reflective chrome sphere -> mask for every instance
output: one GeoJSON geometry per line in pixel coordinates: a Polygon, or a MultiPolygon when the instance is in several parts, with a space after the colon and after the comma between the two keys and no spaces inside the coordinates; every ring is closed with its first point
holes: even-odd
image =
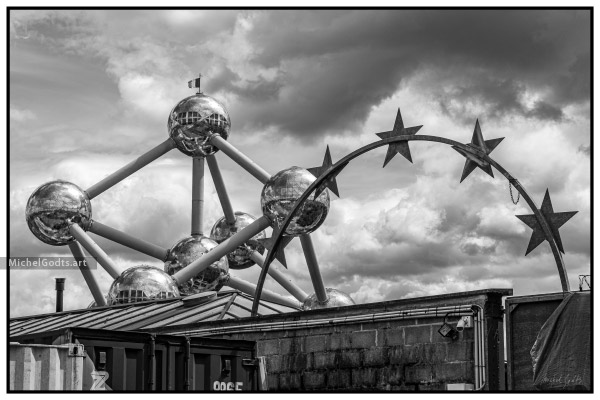
{"type": "Polygon", "coordinates": [[[39,240],[51,245],[64,245],[74,240],[69,231],[69,223],[77,223],[86,231],[89,227],[92,212],[90,201],[85,192],[76,185],[65,181],[57,180],[42,185],[35,190],[28,200],[26,207],[26,220],[30,230],[39,240]]]}
{"type": "Polygon", "coordinates": [[[210,135],[214,134],[218,134],[226,140],[228,136],[231,124],[229,114],[223,105],[211,97],[201,94],[197,94],[184,99],[177,104],[171,112],[168,121],[168,127],[169,135],[175,142],[179,150],[185,154],[193,157],[210,155],[215,153],[218,149],[208,143],[210,135]]]}
{"type": "Polygon", "coordinates": [[[330,288],[326,288],[326,292],[328,296],[328,301],[324,303],[319,303],[317,297],[314,293],[307,298],[304,302],[303,307],[304,310],[308,310],[339,307],[353,305],[355,304],[351,297],[343,292],[336,289],[330,288]]]}
{"type": "MultiPolygon", "coordinates": [[[[255,264],[249,257],[252,251],[257,251],[262,254],[266,249],[258,243],[257,239],[262,239],[266,237],[265,232],[263,231],[253,237],[246,243],[227,255],[229,267],[233,269],[245,269],[255,264]]],[[[218,243],[220,243],[249,225],[257,219],[249,214],[241,212],[235,212],[236,221],[233,227],[229,225],[224,217],[220,218],[214,225],[209,236],[218,243]]]]}
{"type": "MultiPolygon", "coordinates": [[[[185,238],[181,240],[172,247],[170,251],[170,259],[165,262],[165,270],[169,275],[173,275],[217,246],[216,241],[204,236],[185,238]]],[[[179,285],[179,290],[182,295],[190,295],[206,291],[218,291],[229,278],[229,269],[226,255],[225,255],[197,275],[185,282],[179,285]]]]}
{"type": "MultiPolygon", "coordinates": [[[[316,178],[308,170],[297,167],[292,167],[281,171],[271,177],[264,186],[261,195],[261,205],[263,213],[274,223],[278,225],[282,224],[296,201],[316,178]]],[[[289,236],[309,233],[314,231],[322,224],[326,217],[329,209],[329,195],[325,189],[315,200],[311,194],[299,209],[284,233],[289,236]]]]}
{"type": "Polygon", "coordinates": [[[146,265],[141,265],[129,268],[122,273],[110,286],[107,298],[107,305],[121,304],[160,299],[172,298],[180,296],[176,283],[171,276],[158,268],[146,265]]]}

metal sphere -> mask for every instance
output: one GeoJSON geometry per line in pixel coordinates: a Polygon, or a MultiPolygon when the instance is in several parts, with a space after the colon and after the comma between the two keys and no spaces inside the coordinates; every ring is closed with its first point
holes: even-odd
{"type": "Polygon", "coordinates": [[[75,184],[60,180],[44,183],[32,193],[26,205],[26,220],[30,230],[37,238],[45,243],[57,246],[64,245],[75,240],[69,231],[69,224],[76,223],[85,230],[89,228],[92,212],[91,203],[86,193],[75,184]]]}
{"type": "MultiPolygon", "coordinates": [[[[266,183],[261,194],[261,205],[263,213],[274,223],[278,225],[282,224],[294,205],[296,201],[316,178],[308,170],[297,167],[292,167],[281,171],[271,177],[266,183]]],[[[286,229],[285,235],[292,236],[313,232],[323,223],[329,210],[329,193],[325,190],[315,199],[312,195],[303,203],[286,229]]]]}
{"type": "MultiPolygon", "coordinates": [[[[247,242],[228,254],[227,256],[229,267],[233,269],[244,269],[250,267],[255,264],[250,258],[251,252],[256,251],[263,254],[265,249],[257,240],[266,238],[265,232],[262,231],[254,236],[247,242]]],[[[232,227],[228,224],[225,217],[220,218],[214,225],[209,236],[218,243],[222,242],[249,225],[257,219],[249,214],[241,212],[235,212],[235,223],[232,227]]]]}
{"type": "MultiPolygon", "coordinates": [[[[164,266],[165,270],[169,275],[173,275],[216,247],[217,243],[213,240],[204,236],[183,238],[171,248],[169,260],[166,261],[164,266]]],[[[214,262],[207,268],[189,280],[180,284],[179,289],[181,295],[190,295],[207,291],[219,291],[229,278],[229,268],[227,258],[228,257],[224,256],[214,262]]]]}
{"type": "Polygon", "coordinates": [[[162,299],[179,297],[180,295],[177,285],[173,278],[163,271],[158,268],[146,265],[141,265],[129,268],[121,273],[110,286],[107,298],[107,305],[131,303],[150,300],[162,299]]]}
{"type": "Polygon", "coordinates": [[[354,305],[355,303],[351,297],[345,293],[336,289],[330,288],[326,288],[326,292],[329,299],[324,303],[319,302],[315,293],[311,294],[303,303],[303,310],[310,310],[328,308],[340,307],[345,306],[354,305]]]}
{"type": "Polygon", "coordinates": [[[219,134],[222,138],[227,139],[230,129],[231,123],[229,115],[224,106],[216,100],[203,94],[197,94],[186,98],[181,101],[174,107],[169,116],[168,121],[168,129],[169,135],[174,141],[178,149],[186,155],[196,157],[214,154],[218,149],[209,144],[209,139],[212,134],[219,134]]]}

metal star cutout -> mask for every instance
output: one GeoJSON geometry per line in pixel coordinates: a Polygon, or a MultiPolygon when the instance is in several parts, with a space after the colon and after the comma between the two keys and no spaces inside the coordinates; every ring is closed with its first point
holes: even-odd
{"type": "MultiPolygon", "coordinates": [[[[477,166],[493,178],[494,176],[490,164],[487,162],[454,146],[451,147],[462,155],[467,158],[460,181],[461,183],[477,166]]],[[[475,148],[481,151],[487,155],[489,155],[504,138],[499,138],[488,140],[484,140],[482,134],[479,123],[477,118],[471,143],[467,144],[467,145],[475,148]]]]}
{"type": "MultiPolygon", "coordinates": [[[[286,259],[285,257],[284,248],[290,243],[294,236],[283,236],[280,241],[280,242],[275,251],[275,257],[286,269],[287,267],[286,259]]],[[[271,238],[263,238],[256,240],[270,252],[272,251],[274,238],[278,235],[276,228],[274,228],[271,238]]]]}
{"type": "MultiPolygon", "coordinates": [[[[341,172],[341,167],[338,171],[327,178],[317,187],[314,197],[318,197],[325,188],[329,188],[337,197],[340,197],[339,194],[336,180],[335,179],[337,175],[341,172]]],[[[330,153],[329,146],[327,146],[322,166],[309,168],[307,170],[317,178],[324,174],[329,168],[333,165],[332,160],[330,153]]]]}
{"type": "MultiPolygon", "coordinates": [[[[406,128],[405,129],[399,107],[393,129],[394,130],[382,132],[375,134],[382,139],[386,139],[398,136],[407,135],[415,135],[422,126],[423,125],[406,128]]],[[[412,163],[412,159],[408,143],[407,141],[400,141],[402,142],[391,143],[388,148],[383,166],[384,168],[394,156],[399,153],[412,163]]]]}
{"type": "MultiPolygon", "coordinates": [[[[578,211],[554,213],[549,193],[547,189],[540,210],[549,226],[553,237],[559,250],[564,254],[564,251],[558,228],[559,228],[577,213],[578,211]]],[[[525,255],[527,255],[546,239],[542,228],[534,213],[530,215],[517,215],[516,217],[533,229],[532,235],[525,255]]]]}

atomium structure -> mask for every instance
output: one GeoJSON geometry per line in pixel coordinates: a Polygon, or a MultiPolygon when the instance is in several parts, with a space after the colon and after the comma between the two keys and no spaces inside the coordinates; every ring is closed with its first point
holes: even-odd
{"type": "Polygon", "coordinates": [[[310,235],[325,221],[330,208],[330,191],[339,197],[336,178],[351,161],[370,151],[387,146],[384,168],[398,153],[412,163],[409,142],[424,141],[449,145],[466,159],[460,182],[478,168],[494,178],[492,167],[501,173],[517,191],[534,213],[516,216],[533,230],[526,255],[544,241],[548,241],[556,262],[563,291],[570,289],[562,254],[564,250],[558,229],[577,212],[554,212],[547,190],[540,209],[519,182],[489,155],[504,138],[485,140],[477,120],[471,142],[466,144],[438,136],[416,134],[423,126],[405,127],[399,109],[392,130],[378,133],[379,140],[358,149],[333,163],[328,146],[321,166],[309,168],[293,166],[272,175],[228,142],[231,128],[231,120],[226,108],[217,100],[200,92],[200,78],[190,81],[189,86],[199,88],[197,93],[182,100],[172,109],[167,121],[168,139],[84,191],[75,184],[59,180],[43,184],[32,193],[26,207],[27,224],[34,235],[46,244],[57,246],[67,245],[76,259],[84,260],[84,249],[115,279],[106,296],[100,290],[95,277],[89,269],[81,267],[82,274],[98,306],[192,295],[220,290],[225,285],[254,296],[252,315],[256,315],[260,299],[302,310],[348,306],[355,303],[349,295],[333,288],[326,288],[321,275],[317,254],[310,235]],[[132,174],[175,148],[192,158],[192,190],[191,235],[163,247],[140,239],[93,220],[91,201],[132,174]],[[259,199],[263,215],[257,218],[241,211],[234,211],[215,156],[219,152],[227,156],[264,185],[259,199]],[[296,236],[300,240],[313,288],[309,295],[272,265],[276,258],[287,269],[284,249],[296,236]],[[164,270],[144,265],[122,269],[93,240],[89,233],[103,237],[164,262],[164,270]],[[203,234],[204,174],[205,162],[209,168],[223,211],[223,217],[214,223],[209,236],[203,234]],[[235,277],[232,271],[254,267],[261,268],[258,282],[254,284],[235,277]],[[294,299],[263,289],[267,274],[279,283],[294,299]],[[266,238],[265,229],[272,227],[271,237],[266,238]]]}

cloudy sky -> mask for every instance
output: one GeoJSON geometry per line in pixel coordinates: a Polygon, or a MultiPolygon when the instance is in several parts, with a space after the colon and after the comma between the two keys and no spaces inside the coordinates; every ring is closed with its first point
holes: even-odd
{"type": "MultiPolygon", "coordinates": [[[[39,243],[26,226],[23,209],[33,189],[50,180],[65,179],[85,189],[167,138],[167,115],[177,102],[192,93],[186,82],[202,72],[204,92],[224,102],[233,120],[229,141],[272,174],[289,166],[318,167],[329,144],[334,162],[357,148],[377,140],[376,132],[391,130],[399,107],[406,126],[423,125],[419,133],[470,142],[477,118],[486,139],[506,137],[490,156],[517,178],[539,206],[548,187],[555,211],[580,211],[560,229],[571,287],[577,289],[579,274],[590,274],[590,37],[590,11],[416,11],[412,10],[228,11],[11,11],[10,15],[10,118],[9,255],[14,256],[68,255],[68,248],[39,243]]],[[[386,148],[377,149],[352,162],[337,179],[341,197],[332,201],[327,221],[312,236],[326,286],[344,290],[360,303],[489,288],[513,288],[516,295],[561,291],[559,276],[547,241],[525,257],[531,230],[514,215],[532,213],[523,202],[512,204],[506,179],[497,172],[494,179],[478,169],[459,185],[465,158],[440,143],[410,142],[414,165],[398,155],[382,170],[386,148]]],[[[176,149],[93,200],[93,219],[168,248],[190,233],[191,159],[176,149]]],[[[54,276],[67,276],[65,309],[85,308],[93,299],[78,271],[11,271],[10,276],[11,317],[54,310],[54,276]]],[[[234,208],[259,217],[261,184],[220,153],[218,158],[234,208]]],[[[290,277],[308,293],[313,290],[297,238],[286,249],[290,277]]],[[[143,263],[162,267],[160,262],[94,236],[122,269],[143,263]]],[[[206,176],[205,233],[222,214],[211,178],[206,176]]],[[[231,274],[255,283],[260,270],[256,267],[231,274]]],[[[100,268],[95,273],[103,291],[107,291],[112,279],[100,268]]],[[[266,288],[285,294],[276,283],[267,282],[266,288]]]]}

